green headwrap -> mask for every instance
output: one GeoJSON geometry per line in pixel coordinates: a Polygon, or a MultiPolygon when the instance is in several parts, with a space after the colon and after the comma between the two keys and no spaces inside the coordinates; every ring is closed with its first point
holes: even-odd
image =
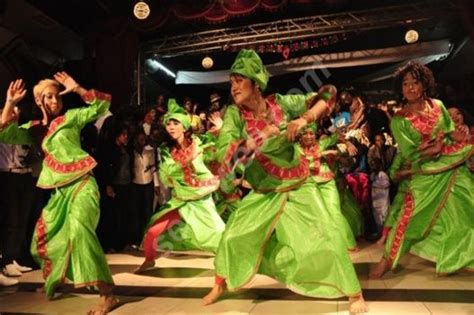
{"type": "Polygon", "coordinates": [[[263,64],[258,54],[253,50],[242,49],[239,53],[234,62],[230,70],[230,74],[239,74],[251,79],[257,83],[262,91],[265,91],[269,78],[269,74],[266,68],[263,64]]]}
{"type": "Polygon", "coordinates": [[[315,134],[317,130],[317,124],[315,123],[311,123],[305,126],[305,127],[301,129],[301,133],[307,132],[305,131],[308,130],[312,130],[315,134]]]}
{"type": "Polygon", "coordinates": [[[172,119],[180,122],[183,126],[185,130],[189,129],[191,126],[191,122],[189,117],[185,110],[177,103],[175,99],[169,99],[168,102],[168,108],[167,112],[164,116],[163,120],[163,124],[166,126],[167,123],[172,119]]]}

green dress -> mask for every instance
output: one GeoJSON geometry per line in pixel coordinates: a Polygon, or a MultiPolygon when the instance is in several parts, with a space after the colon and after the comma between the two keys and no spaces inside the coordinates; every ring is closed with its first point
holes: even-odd
{"type": "MultiPolygon", "coordinates": [[[[282,134],[271,138],[260,145],[251,161],[245,165],[245,178],[253,190],[242,199],[238,207],[230,217],[215,259],[216,275],[226,279],[229,290],[236,290],[248,283],[257,272],[268,275],[284,283],[293,291],[307,296],[331,298],[358,295],[361,291],[355,271],[348,255],[344,238],[339,232],[332,216],[325,206],[321,193],[313,182],[308,181],[309,171],[307,160],[302,157],[295,144],[287,141],[286,136],[282,134]]],[[[251,113],[232,104],[227,109],[224,119],[224,123],[217,142],[218,157],[223,169],[221,174],[231,174],[239,156],[239,147],[248,137],[252,137],[258,144],[259,133],[267,124],[266,120],[255,119],[251,113]]],[[[266,98],[271,121],[284,130],[287,123],[305,112],[307,96],[301,95],[292,95],[284,96],[277,94],[266,98]]]]}
{"type": "Polygon", "coordinates": [[[469,143],[456,142],[451,139],[449,134],[454,130],[454,124],[450,118],[443,104],[437,100],[430,100],[431,108],[430,113],[416,114],[405,109],[394,117],[391,123],[391,128],[400,150],[403,159],[410,164],[412,174],[411,179],[407,182],[402,205],[387,239],[384,255],[393,270],[405,252],[409,251],[436,263],[436,273],[450,273],[466,268],[470,269],[474,268],[474,217],[472,213],[474,206],[473,176],[464,162],[472,155],[473,148],[469,143]],[[422,143],[434,139],[439,132],[444,132],[443,147],[439,156],[427,159],[420,156],[419,148],[422,143]]]}
{"type": "MultiPolygon", "coordinates": [[[[218,214],[220,215],[224,222],[227,222],[230,216],[237,208],[242,196],[242,192],[239,187],[240,186],[233,184],[237,177],[226,176],[221,179],[219,187],[213,194],[213,199],[215,203],[218,214]]],[[[217,150],[216,145],[217,137],[209,132],[198,136],[203,144],[203,158],[206,165],[213,174],[219,177],[219,163],[217,160],[217,150]]],[[[243,168],[239,167],[233,174],[242,173],[243,168]]]]}
{"type": "MultiPolygon", "coordinates": [[[[308,160],[311,174],[310,179],[314,181],[316,186],[320,191],[327,209],[329,210],[340,231],[345,238],[347,248],[350,250],[354,250],[357,246],[354,233],[348,221],[356,221],[358,217],[354,217],[350,211],[344,211],[341,207],[341,202],[334,175],[327,163],[321,155],[321,153],[337,143],[338,139],[337,135],[332,135],[319,140],[314,146],[307,148],[300,148],[303,155],[308,160]]],[[[353,210],[353,208],[349,208],[348,210],[353,210]]],[[[351,224],[356,226],[356,223],[351,224]]]]}
{"type": "Polygon", "coordinates": [[[205,148],[197,137],[193,137],[193,144],[184,150],[164,149],[162,153],[163,162],[160,166],[160,179],[166,186],[171,188],[172,198],[151,217],[147,229],[151,227],[162,217],[169,212],[177,210],[183,222],[159,237],[158,242],[159,247],[165,250],[183,250],[196,249],[216,252],[224,229],[225,225],[216,210],[212,195],[219,186],[219,180],[217,176],[213,175],[204,162],[203,152],[205,148]],[[189,161],[189,156],[193,156],[193,160],[189,161]]]}
{"type": "MultiPolygon", "coordinates": [[[[42,269],[45,282],[45,288],[47,296],[53,296],[55,288],[67,278],[73,282],[75,287],[95,286],[101,283],[108,284],[113,284],[113,279],[104,254],[96,235],[95,230],[100,216],[99,201],[99,190],[91,171],[96,165],[94,159],[80,148],[80,131],[88,123],[106,113],[110,105],[111,96],[91,89],[82,97],[90,106],[82,108],[68,110],[65,114],[54,119],[50,124],[45,137],[42,142],[42,146],[45,156],[37,186],[43,188],[54,189],[50,198],[37,222],[31,246],[31,253],[42,269]]],[[[21,126],[13,123],[0,133],[0,142],[17,143],[29,143],[33,141],[30,130],[37,122],[30,122],[21,126]]]]}

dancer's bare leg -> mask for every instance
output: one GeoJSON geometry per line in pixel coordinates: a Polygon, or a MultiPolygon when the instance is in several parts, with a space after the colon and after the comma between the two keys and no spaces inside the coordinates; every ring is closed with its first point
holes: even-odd
{"type": "Polygon", "coordinates": [[[349,297],[349,310],[351,314],[361,313],[365,313],[368,312],[368,307],[361,293],[360,295],[353,297],[349,297]]]}
{"type": "Polygon", "coordinates": [[[378,279],[382,277],[389,269],[389,263],[387,259],[386,258],[382,258],[379,263],[372,268],[371,269],[369,275],[369,279],[378,279]]]}
{"type": "Polygon", "coordinates": [[[134,274],[139,274],[155,266],[155,260],[149,260],[145,259],[141,266],[140,266],[133,271],[134,274]]]}
{"type": "Polygon", "coordinates": [[[86,314],[91,315],[102,315],[106,314],[114,309],[118,305],[119,301],[113,294],[112,291],[114,287],[112,284],[99,284],[98,287],[99,287],[100,301],[96,307],[95,307],[86,314]]]}
{"type": "Polygon", "coordinates": [[[226,286],[225,280],[222,278],[217,277],[214,286],[208,294],[202,299],[202,303],[204,306],[212,304],[225,292],[226,286]]]}

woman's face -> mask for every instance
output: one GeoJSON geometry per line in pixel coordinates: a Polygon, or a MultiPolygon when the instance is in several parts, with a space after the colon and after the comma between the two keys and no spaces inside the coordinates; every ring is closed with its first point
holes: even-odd
{"type": "Polygon", "coordinates": [[[172,139],[177,140],[182,137],[184,136],[184,131],[185,133],[184,127],[181,123],[173,119],[172,119],[168,121],[166,125],[166,130],[171,137],[172,139]]]}
{"type": "Polygon", "coordinates": [[[310,147],[315,144],[316,139],[315,134],[312,129],[306,129],[302,134],[300,138],[300,142],[301,146],[305,148],[310,147]]]}
{"type": "Polygon", "coordinates": [[[376,135],[375,138],[374,144],[378,147],[380,148],[383,147],[385,142],[383,137],[380,135],[376,135]]]}
{"type": "Polygon", "coordinates": [[[124,146],[128,144],[128,131],[129,130],[125,129],[116,137],[118,145],[120,145],[124,146]]]}
{"type": "Polygon", "coordinates": [[[60,114],[63,107],[62,98],[59,94],[59,90],[55,85],[47,86],[41,94],[39,100],[37,99],[36,101],[39,106],[43,106],[48,114],[54,117],[60,114]]]}
{"type": "Polygon", "coordinates": [[[141,148],[145,147],[147,143],[147,139],[145,134],[143,133],[139,133],[136,137],[136,143],[137,147],[141,148]]]}
{"type": "Polygon", "coordinates": [[[156,110],[154,109],[149,110],[146,114],[146,118],[144,119],[148,119],[154,121],[155,121],[156,117],[156,110]]]}
{"type": "Polygon", "coordinates": [[[424,92],[424,88],[422,82],[413,77],[412,73],[408,73],[404,76],[402,84],[402,92],[403,96],[408,102],[409,103],[419,102],[423,97],[424,92]]]}
{"type": "Polygon", "coordinates": [[[235,104],[238,106],[244,105],[248,105],[253,96],[256,91],[256,85],[253,84],[251,79],[245,77],[237,74],[232,74],[230,77],[231,90],[231,94],[235,104]]]}
{"type": "Polygon", "coordinates": [[[460,125],[464,124],[464,118],[461,112],[458,108],[452,107],[454,108],[449,108],[448,111],[452,120],[457,126],[460,125]]]}

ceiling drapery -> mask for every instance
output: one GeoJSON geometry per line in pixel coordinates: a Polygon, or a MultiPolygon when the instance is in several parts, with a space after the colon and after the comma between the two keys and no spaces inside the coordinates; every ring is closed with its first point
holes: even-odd
{"type": "Polygon", "coordinates": [[[168,5],[162,3],[158,4],[159,0],[148,0],[147,2],[151,7],[151,14],[147,19],[143,20],[133,19],[133,23],[134,27],[141,31],[154,31],[162,26],[171,18],[176,18],[183,21],[205,21],[209,23],[221,23],[226,21],[232,17],[249,15],[260,9],[269,12],[273,12],[281,9],[289,3],[302,4],[314,3],[318,2],[323,3],[331,3],[335,0],[238,0],[219,0],[197,1],[177,1],[168,5]]]}

